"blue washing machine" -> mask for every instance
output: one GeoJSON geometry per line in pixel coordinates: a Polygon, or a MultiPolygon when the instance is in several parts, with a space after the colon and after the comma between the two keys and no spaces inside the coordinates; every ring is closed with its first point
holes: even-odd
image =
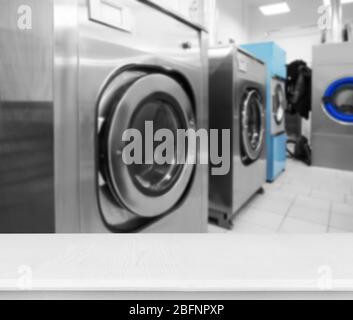
{"type": "Polygon", "coordinates": [[[285,128],[285,112],[287,107],[285,85],[287,76],[286,59],[286,52],[273,42],[266,42],[243,45],[243,48],[267,64],[267,112],[266,116],[267,128],[266,132],[267,152],[267,182],[273,182],[286,170],[287,155],[286,151],[287,145],[287,136],[285,128]]]}

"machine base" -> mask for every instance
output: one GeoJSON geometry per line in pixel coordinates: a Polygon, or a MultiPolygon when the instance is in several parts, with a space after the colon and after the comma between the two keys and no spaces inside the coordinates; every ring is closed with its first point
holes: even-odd
{"type": "Polygon", "coordinates": [[[247,203],[240,209],[236,212],[231,214],[229,213],[218,211],[214,209],[210,209],[209,212],[209,223],[210,223],[218,227],[223,228],[228,230],[232,230],[234,226],[234,222],[233,222],[237,215],[239,211],[243,208],[257,195],[263,195],[265,194],[265,190],[262,186],[247,203]]]}
{"type": "Polygon", "coordinates": [[[273,182],[284,172],[286,168],[287,158],[287,154],[286,150],[287,146],[287,136],[284,132],[283,134],[276,136],[272,136],[268,145],[267,174],[267,182],[273,182]]]}
{"type": "Polygon", "coordinates": [[[232,230],[232,229],[234,226],[233,220],[234,216],[231,216],[226,213],[222,212],[219,212],[214,210],[210,210],[209,217],[209,223],[221,228],[227,229],[228,230],[232,230]]]}

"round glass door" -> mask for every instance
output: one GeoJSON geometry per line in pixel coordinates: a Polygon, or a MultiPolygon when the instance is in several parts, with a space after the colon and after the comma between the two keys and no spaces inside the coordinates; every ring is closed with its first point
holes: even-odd
{"type": "MultiPolygon", "coordinates": [[[[180,84],[172,78],[162,74],[150,74],[137,79],[124,88],[120,93],[115,95],[110,114],[100,135],[101,152],[100,159],[100,170],[111,194],[115,201],[132,213],[144,218],[153,218],[169,212],[182,198],[191,180],[194,165],[178,161],[179,153],[177,139],[177,129],[195,129],[195,121],[192,108],[192,103],[188,95],[180,84]],[[141,153],[139,162],[128,163],[124,157],[124,149],[131,143],[133,139],[122,139],[126,132],[135,132],[141,137],[135,146],[139,146],[141,153]],[[168,149],[174,152],[155,152],[161,144],[168,145],[168,149]],[[174,140],[166,140],[166,135],[158,138],[158,132],[166,132],[174,140]]],[[[196,163],[196,151],[187,142],[185,153],[188,159],[195,159],[190,163],[196,163]]]]}
{"type": "Polygon", "coordinates": [[[332,83],[326,91],[323,99],[324,105],[324,109],[329,117],[335,121],[344,124],[353,124],[353,78],[344,78],[332,83]]]}
{"type": "Polygon", "coordinates": [[[285,114],[286,106],[286,104],[285,93],[281,84],[277,84],[275,88],[275,90],[273,100],[273,113],[274,119],[277,125],[279,125],[283,123],[285,114]]]}
{"type": "MultiPolygon", "coordinates": [[[[172,133],[174,137],[177,137],[177,129],[186,129],[187,125],[182,115],[179,111],[180,107],[173,97],[165,93],[153,94],[144,101],[141,104],[137,109],[130,123],[130,127],[141,132],[143,137],[146,137],[145,126],[145,122],[153,123],[153,136],[160,130],[167,130],[172,133]]],[[[144,164],[134,164],[129,167],[129,171],[134,181],[136,187],[142,192],[151,196],[159,196],[164,194],[170,190],[179,178],[182,171],[183,165],[178,165],[177,152],[177,142],[175,138],[173,147],[174,151],[166,163],[159,165],[156,161],[148,163],[146,162],[145,145],[144,139],[143,141],[142,156],[145,162],[144,164]]],[[[161,142],[153,142],[153,149],[155,150],[161,142]]]]}
{"type": "Polygon", "coordinates": [[[261,101],[261,98],[259,94],[256,90],[251,90],[246,93],[243,104],[242,103],[241,121],[242,129],[241,127],[242,146],[244,150],[245,158],[247,163],[255,162],[261,155],[264,145],[265,121],[265,114],[264,107],[261,101]]]}

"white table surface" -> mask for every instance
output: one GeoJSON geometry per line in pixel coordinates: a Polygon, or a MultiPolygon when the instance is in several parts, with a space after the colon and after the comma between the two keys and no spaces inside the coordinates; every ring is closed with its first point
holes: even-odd
{"type": "Polygon", "coordinates": [[[303,235],[247,236],[221,235],[75,235],[28,236],[22,235],[0,236],[0,290],[8,292],[37,292],[44,291],[77,292],[137,292],[170,292],[179,293],[221,292],[226,293],[243,291],[250,292],[260,291],[273,292],[285,291],[290,292],[335,292],[340,291],[353,292],[353,235],[337,235],[307,236],[303,235]]]}

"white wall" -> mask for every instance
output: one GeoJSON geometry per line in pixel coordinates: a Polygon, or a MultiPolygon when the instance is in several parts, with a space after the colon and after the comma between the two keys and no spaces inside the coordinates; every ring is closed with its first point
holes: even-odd
{"type": "MultiPolygon", "coordinates": [[[[291,13],[277,16],[263,16],[258,7],[261,2],[267,2],[264,0],[251,0],[249,5],[248,30],[249,42],[268,41],[274,41],[287,51],[288,58],[288,62],[299,59],[301,59],[311,64],[312,62],[312,49],[313,45],[321,44],[321,32],[318,27],[318,21],[320,16],[317,9],[323,4],[323,0],[286,0],[289,4],[291,8],[291,13]]],[[[353,20],[353,4],[348,4],[343,6],[345,20],[353,20]]]]}
{"type": "Polygon", "coordinates": [[[221,44],[228,44],[230,39],[234,40],[237,43],[243,43],[247,41],[247,16],[248,16],[247,12],[248,8],[247,4],[247,0],[216,0],[216,12],[214,12],[216,21],[215,23],[214,38],[211,44],[221,44]]]}
{"type": "Polygon", "coordinates": [[[212,45],[223,43],[224,44],[228,44],[230,39],[234,40],[236,43],[240,44],[247,41],[247,20],[248,0],[151,0],[154,2],[164,7],[170,8],[192,20],[205,24],[208,29],[210,29],[210,41],[212,45]]]}
{"type": "Polygon", "coordinates": [[[312,59],[312,46],[320,43],[321,33],[317,26],[317,22],[319,18],[318,9],[322,2],[321,0],[287,0],[291,8],[292,12],[287,14],[275,16],[265,16],[260,12],[257,4],[249,7],[249,42],[268,41],[274,41],[287,51],[288,58],[288,62],[299,59],[302,59],[310,63],[312,59]]]}
{"type": "Polygon", "coordinates": [[[300,59],[306,61],[310,66],[312,63],[312,49],[314,45],[320,44],[321,40],[321,32],[319,31],[310,29],[306,32],[301,31],[294,34],[289,35],[285,32],[279,32],[264,38],[259,38],[258,40],[274,41],[287,52],[287,63],[300,59]]]}

